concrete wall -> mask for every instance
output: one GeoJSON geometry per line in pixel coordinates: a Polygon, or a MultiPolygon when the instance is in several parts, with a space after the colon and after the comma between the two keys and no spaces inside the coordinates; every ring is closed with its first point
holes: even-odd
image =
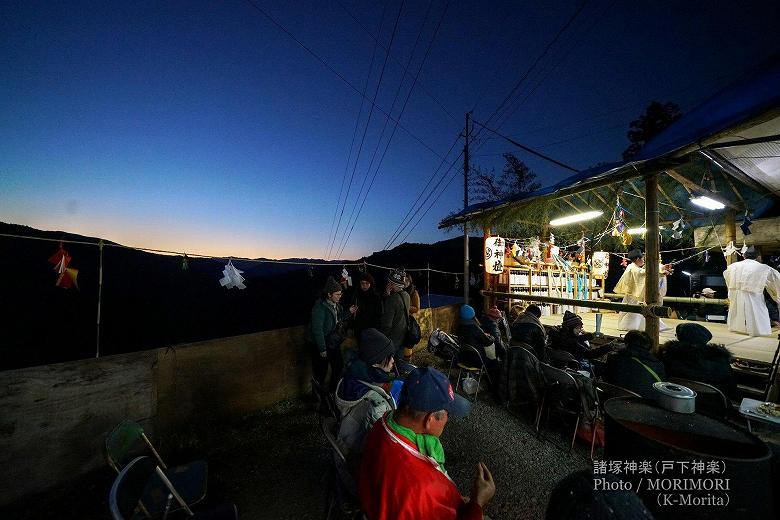
{"type": "MultiPolygon", "coordinates": [[[[105,466],[102,449],[106,433],[123,419],[133,419],[141,423],[158,441],[179,434],[197,434],[197,425],[216,419],[236,418],[309,390],[310,364],[304,341],[304,327],[295,327],[128,354],[0,372],[0,469],[0,507],[26,495],[60,485],[88,472],[105,466]]],[[[421,310],[417,317],[424,335],[419,348],[424,348],[432,328],[452,329],[457,316],[457,306],[421,310]]]]}

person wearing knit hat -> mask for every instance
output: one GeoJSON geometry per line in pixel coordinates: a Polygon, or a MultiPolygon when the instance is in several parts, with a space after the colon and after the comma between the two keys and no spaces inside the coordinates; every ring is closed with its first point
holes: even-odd
{"type": "Polygon", "coordinates": [[[338,385],[334,399],[341,416],[337,438],[340,444],[344,449],[347,463],[353,474],[357,473],[364,438],[366,433],[373,424],[386,413],[394,409],[402,387],[402,381],[393,379],[393,373],[395,347],[389,338],[374,328],[369,328],[362,331],[356,352],[351,352],[344,376],[338,385]]]}
{"type": "Polygon", "coordinates": [[[566,310],[563,317],[562,323],[562,327],[571,329],[576,327],[583,328],[583,323],[582,318],[578,315],[568,310],[566,310]]]}
{"type": "Polygon", "coordinates": [[[554,349],[564,350],[570,353],[578,360],[598,358],[613,350],[613,347],[609,345],[597,348],[591,348],[589,341],[593,338],[593,333],[588,333],[583,331],[583,322],[580,316],[572,312],[567,310],[564,314],[561,326],[553,327],[549,329],[550,346],[554,349]]]}
{"type": "Polygon", "coordinates": [[[314,378],[321,388],[325,387],[326,380],[329,366],[332,372],[328,389],[334,391],[343,369],[343,360],[341,352],[341,344],[345,338],[340,327],[341,323],[350,317],[350,313],[344,311],[339,303],[342,295],[342,287],[333,277],[329,276],[324,284],[322,297],[315,302],[311,312],[311,320],[306,331],[306,340],[309,345],[312,356],[312,370],[314,378]]]}
{"type": "Polygon", "coordinates": [[[379,324],[379,330],[391,339],[396,347],[396,362],[401,361],[403,357],[404,340],[406,335],[410,304],[409,294],[404,290],[405,280],[404,270],[394,269],[390,271],[382,302],[382,311],[379,324]]]}
{"type": "Polygon", "coordinates": [[[498,383],[499,351],[496,347],[493,337],[484,331],[475,315],[475,310],[469,305],[462,305],[460,311],[460,320],[457,330],[457,334],[461,349],[459,356],[460,361],[471,367],[480,367],[484,364],[489,376],[489,381],[498,383]],[[477,351],[462,348],[464,344],[472,346],[477,351]]]}
{"type": "Polygon", "coordinates": [[[731,354],[724,346],[711,343],[712,335],[708,329],[697,322],[680,323],[675,330],[677,339],[668,341],[661,346],[659,356],[665,367],[667,375],[675,377],[708,383],[716,387],[729,397],[735,396],[736,390],[736,385],[731,368],[731,354]]]}
{"type": "Polygon", "coordinates": [[[496,306],[492,306],[485,314],[484,327],[485,332],[491,336],[496,349],[496,354],[499,359],[505,359],[506,355],[506,345],[501,330],[503,323],[503,314],[496,306]]]}

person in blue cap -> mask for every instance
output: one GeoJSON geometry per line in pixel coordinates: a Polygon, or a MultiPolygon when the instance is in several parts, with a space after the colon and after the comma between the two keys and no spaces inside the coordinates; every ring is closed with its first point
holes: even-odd
{"type": "Polygon", "coordinates": [[[372,520],[408,519],[474,520],[483,518],[483,509],[496,492],[492,476],[483,462],[478,464],[469,499],[465,501],[444,468],[445,459],[443,447],[439,439],[450,417],[463,417],[470,412],[470,404],[462,396],[455,394],[447,376],[430,366],[414,369],[405,379],[398,410],[390,412],[374,424],[366,439],[358,483],[361,510],[372,520]]]}

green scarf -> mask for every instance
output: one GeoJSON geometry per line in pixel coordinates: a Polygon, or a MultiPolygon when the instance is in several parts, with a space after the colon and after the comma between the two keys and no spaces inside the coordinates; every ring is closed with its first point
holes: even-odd
{"type": "Polygon", "coordinates": [[[447,473],[444,467],[445,457],[443,447],[439,438],[433,435],[421,433],[419,434],[410,429],[400,425],[394,420],[394,411],[387,415],[387,423],[393,431],[409,440],[417,446],[419,451],[422,455],[432,457],[438,464],[445,476],[447,473]]]}

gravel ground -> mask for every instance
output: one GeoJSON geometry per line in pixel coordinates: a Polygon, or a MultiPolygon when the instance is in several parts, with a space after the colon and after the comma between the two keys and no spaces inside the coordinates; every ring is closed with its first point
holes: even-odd
{"type": "MultiPolygon", "coordinates": [[[[229,425],[213,426],[192,448],[209,461],[209,502],[230,501],[236,503],[241,519],[297,519],[322,518],[325,502],[325,479],[329,466],[328,447],[320,431],[312,405],[302,399],[283,401],[269,409],[245,417],[229,425]]],[[[555,446],[566,446],[563,434],[551,432],[547,441],[537,439],[527,420],[516,416],[493,403],[487,392],[483,392],[468,418],[449,421],[442,438],[447,459],[446,467],[463,494],[468,494],[476,463],[483,460],[491,471],[497,484],[497,493],[486,512],[493,520],[543,518],[547,499],[556,482],[569,473],[590,466],[586,445],[577,445],[571,455],[555,446]]],[[[114,475],[106,469],[75,481],[66,487],[6,508],[2,518],[35,519],[49,518],[70,519],[108,518],[106,496],[114,475]]],[[[424,353],[418,353],[413,360],[419,364],[433,361],[424,353]]]]}

